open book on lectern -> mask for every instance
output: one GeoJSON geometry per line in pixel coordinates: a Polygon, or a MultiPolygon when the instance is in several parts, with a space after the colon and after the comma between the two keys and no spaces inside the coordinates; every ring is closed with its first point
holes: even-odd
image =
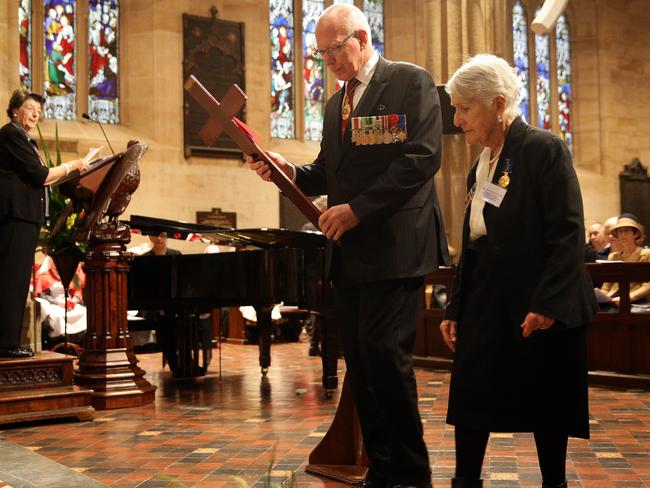
{"type": "Polygon", "coordinates": [[[208,114],[209,118],[198,134],[206,145],[213,145],[219,135],[223,132],[229,135],[238,146],[245,154],[265,162],[271,170],[270,180],[285,194],[305,217],[318,228],[318,222],[321,212],[285,174],[277,166],[256,143],[254,132],[234,115],[240,111],[247,99],[245,93],[235,84],[227,91],[220,104],[194,76],[190,76],[185,85],[185,89],[192,97],[208,114]]]}
{"type": "MultiPolygon", "coordinates": [[[[139,174],[125,185],[123,183],[128,174],[133,171],[137,171],[137,163],[147,149],[147,145],[136,141],[131,141],[125,151],[92,161],[87,169],[81,172],[76,170],[57,182],[61,193],[71,200],[71,205],[77,213],[83,208],[85,216],[75,233],[75,240],[81,242],[87,241],[94,226],[98,224],[105,216],[117,217],[122,211],[111,211],[111,200],[122,199],[127,201],[139,182],[139,174]]],[[[61,218],[66,218],[64,213],[61,218]]]]}

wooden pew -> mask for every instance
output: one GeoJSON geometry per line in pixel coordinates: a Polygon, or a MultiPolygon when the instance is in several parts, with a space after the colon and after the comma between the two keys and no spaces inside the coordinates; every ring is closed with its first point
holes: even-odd
{"type": "MultiPolygon", "coordinates": [[[[629,301],[629,290],[630,282],[650,282],[650,263],[613,263],[591,263],[586,265],[594,283],[618,282],[622,297],[619,309],[612,311],[603,311],[596,314],[588,328],[588,358],[589,380],[591,384],[633,388],[641,388],[650,390],[650,314],[640,313],[632,313],[629,301]]],[[[431,307],[431,301],[428,292],[424,300],[425,304],[418,325],[414,355],[414,364],[423,367],[439,369],[450,369],[453,356],[442,340],[438,326],[442,320],[444,309],[431,307]]],[[[440,269],[426,277],[427,285],[444,285],[449,294],[455,271],[454,267],[440,269]]],[[[432,288],[427,286],[427,292],[432,288]]]]}

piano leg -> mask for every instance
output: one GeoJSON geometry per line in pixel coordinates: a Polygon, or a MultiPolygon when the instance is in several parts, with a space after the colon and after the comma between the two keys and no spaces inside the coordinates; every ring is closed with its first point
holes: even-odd
{"type": "Polygon", "coordinates": [[[315,318],[319,324],[321,332],[321,356],[323,371],[322,382],[326,397],[331,398],[333,392],[338,386],[337,367],[339,351],[338,334],[338,326],[333,307],[327,307],[320,310],[317,314],[315,318]]]}
{"type": "Polygon", "coordinates": [[[271,313],[274,305],[263,305],[261,306],[255,306],[257,321],[257,325],[259,337],[258,343],[259,347],[259,361],[262,375],[266,375],[271,363],[270,351],[271,345],[271,338],[273,327],[271,313]]]}

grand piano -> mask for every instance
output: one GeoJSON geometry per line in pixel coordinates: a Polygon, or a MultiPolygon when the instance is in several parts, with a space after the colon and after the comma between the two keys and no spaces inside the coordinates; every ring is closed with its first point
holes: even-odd
{"type": "Polygon", "coordinates": [[[323,386],[328,395],[337,387],[338,381],[336,370],[338,350],[328,283],[325,276],[324,253],[325,237],[318,232],[277,229],[231,229],[133,215],[128,223],[131,228],[139,230],[144,235],[167,233],[168,237],[185,238],[191,233],[199,233],[217,243],[236,247],[236,252],[209,254],[155,256],[137,256],[133,259],[128,277],[128,308],[141,310],[162,309],[179,318],[176,322],[181,331],[178,337],[178,365],[174,365],[176,376],[193,376],[205,373],[206,365],[200,366],[198,362],[200,335],[196,318],[203,312],[219,307],[250,305],[256,309],[259,334],[259,361],[262,374],[266,374],[271,364],[271,311],[274,305],[281,302],[317,312],[323,332],[323,386]]]}

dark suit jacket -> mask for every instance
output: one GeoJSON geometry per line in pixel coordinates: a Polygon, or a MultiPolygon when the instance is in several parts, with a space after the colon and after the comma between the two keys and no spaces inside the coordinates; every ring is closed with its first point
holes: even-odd
{"type": "Polygon", "coordinates": [[[37,223],[42,223],[44,219],[44,208],[45,190],[43,185],[48,173],[48,168],[43,166],[32,142],[25,131],[12,123],[8,123],[0,129],[0,220],[5,217],[9,217],[37,223]]]}
{"type": "Polygon", "coordinates": [[[341,138],[341,111],[343,90],[339,90],[328,101],[325,109],[323,133],[319,155],[312,165],[297,166],[296,183],[307,195],[328,194],[328,207],[348,202],[361,223],[357,227],[347,232],[342,238],[341,255],[347,271],[361,282],[426,275],[437,267],[443,256],[448,256],[446,242],[433,179],[441,164],[442,125],[439,101],[435,85],[429,73],[420,67],[411,64],[388,61],[380,57],[375,72],[362,97],[352,113],[352,117],[378,115],[405,114],[408,137],[404,142],[358,146],[351,143],[349,123],[342,143],[341,138]]]}
{"type": "MultiPolygon", "coordinates": [[[[489,278],[500,286],[508,308],[506,312],[513,321],[523,321],[527,312],[536,312],[556,319],[560,326],[576,327],[589,323],[597,308],[593,287],[584,263],[584,222],[582,200],[578,182],[567,147],[558,137],[547,131],[529,126],[519,117],[510,126],[493,180],[495,184],[503,173],[508,158],[511,163],[510,183],[499,209],[486,202],[483,214],[486,225],[490,259],[495,261],[492,268],[498,275],[489,278]]],[[[452,299],[444,315],[447,319],[458,320],[463,303],[463,292],[472,285],[463,277],[469,274],[464,268],[466,263],[465,256],[469,235],[469,211],[466,211],[463,233],[463,252],[454,284],[452,299]]],[[[474,185],[478,158],[469,174],[467,183],[468,191],[474,185]]]]}

